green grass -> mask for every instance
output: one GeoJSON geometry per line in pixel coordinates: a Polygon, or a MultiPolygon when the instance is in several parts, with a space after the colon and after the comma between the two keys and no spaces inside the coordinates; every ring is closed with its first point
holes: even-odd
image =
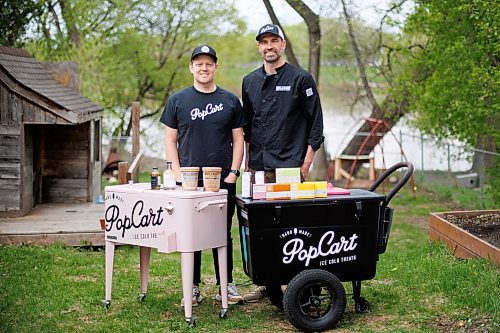
{"type": "Polygon", "coordinates": [[[498,209],[499,205],[498,200],[495,199],[495,194],[498,198],[498,189],[494,191],[486,185],[484,188],[465,188],[457,187],[456,184],[455,174],[453,173],[442,171],[417,171],[415,174],[415,180],[425,188],[432,189],[436,199],[453,203],[458,208],[470,210],[479,210],[498,209]]]}
{"type": "MultiPolygon", "coordinates": [[[[295,332],[282,312],[273,307],[267,300],[254,304],[231,306],[228,319],[223,321],[218,318],[219,305],[210,298],[216,293],[211,253],[204,251],[202,269],[202,291],[205,299],[199,307],[193,309],[198,319],[197,329],[190,329],[183,324],[183,312],[179,304],[181,292],[180,254],[162,254],[152,251],[149,291],[145,302],[139,303],[136,299],[139,293],[139,257],[137,248],[128,246],[117,247],[115,259],[112,306],[106,311],[99,302],[104,298],[104,251],[53,246],[2,246],[0,253],[0,332],[247,332],[295,332]]],[[[381,256],[377,266],[377,276],[372,280],[363,282],[362,295],[369,300],[372,309],[366,314],[355,314],[353,301],[349,298],[345,314],[337,329],[340,332],[472,332],[473,328],[484,329],[476,332],[500,331],[500,269],[490,262],[482,260],[460,260],[450,255],[445,246],[439,243],[429,243],[427,231],[423,222],[432,210],[446,210],[446,204],[428,193],[419,192],[415,199],[410,192],[403,191],[391,202],[395,215],[387,252],[381,256]]],[[[236,220],[232,228],[235,241],[235,279],[241,292],[250,291],[253,287],[242,270],[236,220]]],[[[344,283],[349,294],[352,289],[349,283],[344,283]]]]}

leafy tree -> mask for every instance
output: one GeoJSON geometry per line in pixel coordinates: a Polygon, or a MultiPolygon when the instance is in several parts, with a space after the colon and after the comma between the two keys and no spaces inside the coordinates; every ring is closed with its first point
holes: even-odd
{"type": "Polygon", "coordinates": [[[500,140],[500,132],[498,128],[500,114],[498,94],[500,90],[500,74],[498,67],[500,60],[500,40],[497,35],[500,24],[500,6],[498,1],[478,0],[418,0],[415,12],[409,18],[406,25],[406,32],[412,34],[422,42],[421,48],[415,48],[408,64],[416,75],[415,80],[407,82],[411,96],[411,104],[416,113],[418,126],[427,133],[444,138],[455,138],[475,146],[481,135],[491,136],[498,147],[500,140]]]}
{"type": "Polygon", "coordinates": [[[37,20],[38,40],[30,45],[30,50],[40,59],[79,61],[80,66],[82,93],[106,108],[107,116],[115,120],[110,122],[112,127],[106,130],[116,135],[129,135],[131,130],[131,115],[129,107],[132,101],[139,101],[142,107],[141,118],[150,118],[157,119],[168,96],[174,91],[192,82],[192,78],[187,73],[190,52],[196,44],[209,43],[219,38],[214,36],[223,35],[226,30],[237,32],[243,30],[242,22],[236,18],[235,9],[222,2],[213,0],[96,0],[91,2],[84,0],[44,0],[43,5],[44,10],[37,20]]]}
{"type": "Polygon", "coordinates": [[[497,35],[500,24],[500,5],[499,1],[479,0],[417,0],[414,13],[408,18],[405,26],[406,32],[419,42],[419,47],[413,49],[408,60],[406,73],[412,73],[413,80],[408,80],[408,75],[402,77],[400,82],[406,93],[411,107],[415,112],[415,124],[424,132],[439,138],[457,139],[479,149],[488,151],[494,154],[475,154],[473,169],[489,168],[493,176],[492,182],[499,183],[500,173],[494,164],[498,162],[498,149],[500,142],[500,105],[499,101],[500,77],[498,66],[500,62],[500,40],[497,35]]]}
{"type": "Polygon", "coordinates": [[[0,45],[11,46],[22,46],[23,42],[22,38],[26,31],[27,26],[31,19],[38,14],[41,7],[37,1],[33,0],[3,0],[0,4],[0,45]]]}

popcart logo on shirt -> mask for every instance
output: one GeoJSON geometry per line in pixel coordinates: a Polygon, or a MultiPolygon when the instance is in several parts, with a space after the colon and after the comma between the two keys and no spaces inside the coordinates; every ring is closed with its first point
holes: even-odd
{"type": "Polygon", "coordinates": [[[200,119],[204,120],[206,116],[210,115],[223,110],[224,109],[223,104],[224,103],[221,103],[214,105],[212,103],[208,103],[203,111],[198,108],[195,108],[191,110],[190,114],[193,121],[197,119],[198,118],[202,118],[200,119]]]}

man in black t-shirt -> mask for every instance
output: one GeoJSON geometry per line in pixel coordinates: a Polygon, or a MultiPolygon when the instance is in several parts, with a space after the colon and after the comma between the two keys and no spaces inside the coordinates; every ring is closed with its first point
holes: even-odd
{"type": "MultiPolygon", "coordinates": [[[[233,282],[233,263],[231,229],[232,219],[235,208],[236,181],[239,175],[244,150],[243,127],[246,123],[241,104],[237,96],[226,90],[216,86],[215,81],[215,76],[218,66],[216,53],[214,49],[207,45],[203,45],[194,49],[189,67],[194,79],[193,86],[181,90],[169,97],[160,121],[166,125],[165,138],[167,160],[171,161],[178,181],[180,181],[180,167],[222,167],[221,182],[221,188],[228,190],[227,245],[228,296],[229,304],[240,303],[242,299],[233,282]]],[[[195,253],[192,305],[196,306],[202,299],[199,288],[201,280],[201,250],[195,253]]],[[[213,249],[215,271],[218,286],[220,284],[217,255],[217,250],[213,249]]],[[[202,181],[202,173],[200,172],[200,186],[202,181]]],[[[220,291],[216,299],[221,300],[220,291]]]]}

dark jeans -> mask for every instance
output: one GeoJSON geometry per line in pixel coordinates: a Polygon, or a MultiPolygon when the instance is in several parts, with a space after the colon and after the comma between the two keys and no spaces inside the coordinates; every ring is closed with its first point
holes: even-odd
{"type": "MultiPolygon", "coordinates": [[[[236,202],[235,198],[236,192],[236,184],[233,184],[222,182],[220,188],[228,190],[227,218],[227,264],[228,282],[233,282],[233,249],[231,233],[232,218],[234,214],[236,202]]],[[[199,285],[201,281],[201,258],[202,252],[198,251],[194,253],[194,267],[193,284],[199,285]]],[[[216,277],[217,285],[220,285],[220,281],[218,259],[217,249],[215,247],[212,251],[214,261],[214,265],[216,277]]]]}

